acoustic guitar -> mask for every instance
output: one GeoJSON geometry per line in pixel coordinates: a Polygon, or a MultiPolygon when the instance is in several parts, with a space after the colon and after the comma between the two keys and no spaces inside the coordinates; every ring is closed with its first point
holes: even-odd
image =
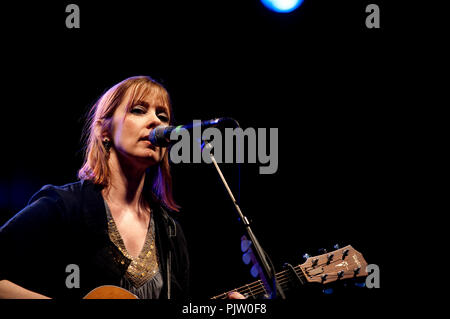
{"type": "MultiPolygon", "coordinates": [[[[276,274],[276,279],[279,285],[286,291],[291,287],[293,282],[297,282],[304,285],[308,283],[316,283],[325,285],[336,281],[359,277],[363,277],[368,275],[366,269],[367,263],[361,253],[357,251],[350,245],[344,247],[331,252],[308,258],[304,263],[294,267],[292,266],[276,274]]],[[[130,292],[122,288],[114,286],[101,286],[94,289],[86,295],[83,299],[138,299],[138,297],[130,292]]],[[[241,287],[222,293],[210,299],[227,299],[230,292],[238,292],[248,298],[263,298],[268,296],[267,290],[261,279],[241,287]]]]}

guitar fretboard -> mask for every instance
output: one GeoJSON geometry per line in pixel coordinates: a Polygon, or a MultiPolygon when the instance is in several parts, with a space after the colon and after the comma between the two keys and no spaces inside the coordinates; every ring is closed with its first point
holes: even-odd
{"type": "MultiPolygon", "coordinates": [[[[215,296],[210,299],[227,299],[229,293],[234,292],[238,292],[248,298],[253,298],[255,299],[264,296],[268,296],[268,293],[262,280],[259,280],[254,282],[232,290],[226,292],[216,296],[215,296]]],[[[276,280],[283,290],[288,290],[290,287],[290,282],[295,281],[302,281],[305,277],[299,265],[298,266],[286,269],[276,274],[276,280]]]]}

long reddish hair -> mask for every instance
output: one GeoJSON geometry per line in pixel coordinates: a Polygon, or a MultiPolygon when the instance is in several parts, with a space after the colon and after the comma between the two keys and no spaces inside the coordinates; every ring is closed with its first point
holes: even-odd
{"type": "MultiPolygon", "coordinates": [[[[78,173],[78,177],[82,180],[89,180],[96,184],[108,186],[110,177],[110,169],[107,162],[108,156],[108,151],[102,141],[102,132],[108,131],[112,122],[113,115],[117,108],[127,96],[128,91],[127,110],[144,96],[149,96],[166,106],[169,110],[169,117],[172,122],[172,109],[169,95],[166,89],[158,82],[147,76],[134,76],[126,79],[113,86],[102,95],[92,107],[87,117],[86,125],[84,131],[84,144],[85,151],[84,162],[78,173]]],[[[175,203],[172,193],[172,180],[168,157],[169,152],[165,152],[164,156],[161,162],[147,170],[146,178],[144,187],[145,195],[157,200],[171,210],[178,211],[180,207],[175,203]]]]}

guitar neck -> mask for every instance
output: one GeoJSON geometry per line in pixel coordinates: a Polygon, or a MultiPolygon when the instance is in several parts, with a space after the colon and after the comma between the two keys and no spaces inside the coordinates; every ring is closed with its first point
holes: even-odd
{"type": "MultiPolygon", "coordinates": [[[[210,299],[227,299],[230,292],[238,292],[248,298],[253,298],[255,299],[266,295],[267,296],[269,295],[262,280],[259,280],[243,286],[226,292],[216,296],[215,296],[210,299]]],[[[299,264],[298,266],[287,269],[276,274],[276,280],[283,290],[288,290],[290,286],[289,283],[293,281],[301,282],[302,284],[306,282],[304,279],[305,277],[301,268],[299,264]]]]}
{"type": "MultiPolygon", "coordinates": [[[[349,245],[334,251],[313,257],[309,257],[303,264],[295,267],[288,265],[287,269],[276,274],[276,279],[277,283],[282,290],[286,291],[291,287],[290,282],[304,283],[311,282],[323,284],[353,278],[367,276],[367,263],[361,254],[349,245]]],[[[268,298],[269,294],[261,279],[252,283],[211,298],[214,299],[227,299],[229,292],[238,292],[248,298],[256,298],[266,295],[268,298]]]]}

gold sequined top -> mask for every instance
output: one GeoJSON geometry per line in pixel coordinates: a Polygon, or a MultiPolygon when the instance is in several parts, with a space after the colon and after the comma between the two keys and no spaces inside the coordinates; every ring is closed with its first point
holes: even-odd
{"type": "Polygon", "coordinates": [[[138,289],[159,273],[159,269],[157,251],[155,241],[155,228],[153,218],[151,217],[144,245],[138,257],[133,257],[128,253],[112,216],[109,208],[105,200],[105,205],[107,214],[109,238],[125,257],[131,260],[131,262],[126,272],[126,277],[133,287],[138,289]]]}

